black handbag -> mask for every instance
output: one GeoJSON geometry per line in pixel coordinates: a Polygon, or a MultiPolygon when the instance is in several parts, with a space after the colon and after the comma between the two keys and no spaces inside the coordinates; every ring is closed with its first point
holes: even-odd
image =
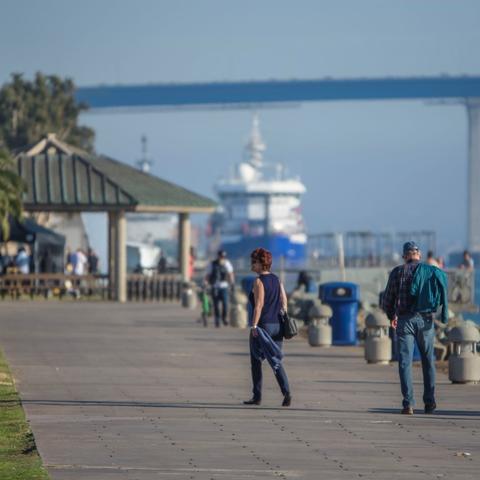
{"type": "Polygon", "coordinates": [[[288,313],[282,309],[279,314],[280,321],[283,325],[283,335],[285,339],[290,339],[298,334],[298,329],[295,320],[289,317],[288,313]]]}

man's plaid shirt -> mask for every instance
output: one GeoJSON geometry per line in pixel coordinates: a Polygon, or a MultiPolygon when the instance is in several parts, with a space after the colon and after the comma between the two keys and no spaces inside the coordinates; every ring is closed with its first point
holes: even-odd
{"type": "Polygon", "coordinates": [[[388,318],[392,320],[398,315],[406,314],[412,312],[413,298],[410,294],[410,289],[414,274],[415,271],[420,262],[417,261],[411,261],[411,262],[395,267],[390,274],[383,298],[382,307],[386,313],[388,318]]]}

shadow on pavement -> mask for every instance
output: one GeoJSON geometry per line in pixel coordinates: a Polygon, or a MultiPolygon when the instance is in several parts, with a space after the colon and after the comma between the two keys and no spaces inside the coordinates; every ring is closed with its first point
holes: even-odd
{"type": "Polygon", "coordinates": [[[338,413],[368,413],[364,410],[355,410],[348,409],[342,410],[322,409],[320,408],[277,407],[265,405],[259,406],[246,406],[241,403],[227,403],[179,402],[145,402],[105,400],[59,400],[37,399],[32,399],[28,400],[22,400],[22,404],[27,405],[62,406],[82,406],[127,407],[189,409],[213,409],[236,410],[258,410],[279,411],[290,412],[288,411],[303,412],[338,413]]]}
{"type": "MultiPolygon", "coordinates": [[[[445,410],[437,409],[434,414],[424,414],[422,406],[414,408],[415,415],[421,415],[425,417],[434,419],[436,418],[441,419],[445,419],[445,417],[473,417],[480,416],[480,411],[451,410],[445,410]]],[[[398,408],[377,408],[367,409],[371,413],[394,414],[398,415],[400,411],[400,407],[398,408]]]]}
{"type": "MultiPolygon", "coordinates": [[[[285,358],[327,358],[332,360],[339,359],[349,359],[358,357],[358,355],[337,355],[339,354],[332,355],[316,353],[293,353],[287,352],[285,354],[285,358]]],[[[250,356],[250,354],[247,350],[247,352],[228,352],[228,355],[237,356],[250,356]]]]}
{"type": "Polygon", "coordinates": [[[350,379],[346,380],[315,380],[312,382],[316,383],[339,384],[343,385],[354,384],[359,384],[392,385],[397,385],[398,383],[399,382],[385,381],[380,381],[358,380],[353,380],[350,379]]]}

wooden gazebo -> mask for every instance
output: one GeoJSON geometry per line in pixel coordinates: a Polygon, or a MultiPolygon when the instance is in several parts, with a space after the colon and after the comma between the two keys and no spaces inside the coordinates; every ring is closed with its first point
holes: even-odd
{"type": "Polygon", "coordinates": [[[126,212],[175,213],[179,214],[179,260],[181,277],[186,280],[190,247],[190,213],[211,213],[216,205],[214,201],[152,175],[138,170],[128,165],[102,155],[94,155],[60,141],[54,134],[50,134],[32,146],[27,147],[17,152],[16,158],[18,173],[27,183],[27,191],[24,196],[24,207],[27,212],[108,212],[108,255],[109,279],[116,300],[126,302],[126,212]]]}

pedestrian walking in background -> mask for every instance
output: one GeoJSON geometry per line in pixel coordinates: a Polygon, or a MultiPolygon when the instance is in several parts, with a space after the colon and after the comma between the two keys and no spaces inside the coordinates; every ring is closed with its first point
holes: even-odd
{"type": "Polygon", "coordinates": [[[25,247],[21,246],[18,250],[17,254],[15,257],[15,265],[17,268],[19,273],[25,274],[29,274],[30,272],[30,257],[26,251],[25,247]]]}
{"type": "Polygon", "coordinates": [[[93,274],[98,274],[99,259],[97,255],[93,249],[89,247],[87,251],[87,253],[88,273],[93,274]]]}
{"type": "Polygon", "coordinates": [[[463,253],[463,257],[462,261],[459,266],[460,269],[464,269],[470,271],[474,270],[474,261],[470,254],[471,253],[467,250],[466,249],[463,253]]]}
{"type": "Polygon", "coordinates": [[[440,256],[437,259],[438,267],[442,269],[445,269],[445,261],[444,257],[440,256]]]}
{"type": "Polygon", "coordinates": [[[84,275],[89,272],[88,271],[88,261],[87,257],[81,248],[78,248],[76,252],[75,257],[76,263],[74,264],[74,268],[73,273],[76,275],[84,275]]]}
{"type": "Polygon", "coordinates": [[[442,306],[442,321],[446,323],[448,314],[446,274],[437,267],[420,263],[421,253],[415,242],[411,241],[403,244],[403,254],[404,264],[394,268],[390,274],[383,298],[383,308],[390,320],[392,328],[396,329],[399,356],[398,361],[401,390],[403,398],[401,413],[411,415],[415,404],[412,377],[412,365],[414,346],[416,342],[421,355],[424,386],[423,402],[425,414],[432,414],[436,407],[435,392],[435,368],[434,345],[435,334],[433,317],[440,305],[442,306]]]}
{"type": "Polygon", "coordinates": [[[273,369],[277,381],[284,397],[282,406],[291,406],[291,395],[287,376],[282,364],[283,326],[280,319],[280,309],[287,309],[287,297],[283,286],[277,276],[271,273],[272,255],[267,249],[258,248],[251,253],[251,268],[258,276],[249,295],[249,301],[253,308],[252,326],[250,332],[250,347],[251,369],[253,388],[253,397],[243,403],[249,405],[260,405],[262,398],[262,361],[265,357],[273,369]]]}
{"type": "Polygon", "coordinates": [[[439,264],[437,260],[434,255],[433,251],[431,250],[430,249],[427,253],[427,258],[425,262],[426,264],[434,266],[439,267],[439,264]]]}
{"type": "Polygon", "coordinates": [[[74,273],[77,261],[77,258],[76,253],[71,251],[69,246],[68,248],[67,246],[66,251],[66,252],[65,273],[70,274],[74,273]]]}
{"type": "Polygon", "coordinates": [[[195,271],[196,252],[194,247],[190,247],[188,263],[187,275],[189,282],[193,278],[195,271]]]}
{"type": "Polygon", "coordinates": [[[157,272],[158,274],[162,274],[166,272],[167,270],[167,260],[164,255],[162,250],[159,258],[157,266],[157,272]]]}
{"type": "Polygon", "coordinates": [[[220,250],[217,255],[217,258],[212,262],[206,275],[205,280],[212,288],[212,297],[214,310],[215,324],[216,328],[220,327],[220,319],[225,326],[228,325],[227,318],[229,294],[229,288],[234,286],[234,273],[233,266],[227,258],[226,251],[220,250]]]}

